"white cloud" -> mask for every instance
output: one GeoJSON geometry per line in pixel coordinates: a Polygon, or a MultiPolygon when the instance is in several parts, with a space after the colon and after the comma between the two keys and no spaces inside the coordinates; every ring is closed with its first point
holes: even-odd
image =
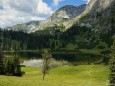
{"type": "Polygon", "coordinates": [[[18,23],[29,22],[27,21],[38,20],[42,20],[46,18],[50,15],[51,15],[52,11],[52,9],[44,2],[42,1],[44,0],[0,0],[0,6],[4,7],[3,8],[3,10],[0,10],[0,27],[5,27],[14,25],[18,23]]]}
{"type": "Polygon", "coordinates": [[[89,0],[82,0],[85,1],[88,3],[91,1],[89,0]]]}
{"type": "Polygon", "coordinates": [[[53,0],[53,3],[56,7],[59,3],[60,2],[65,0],[53,0]]]}

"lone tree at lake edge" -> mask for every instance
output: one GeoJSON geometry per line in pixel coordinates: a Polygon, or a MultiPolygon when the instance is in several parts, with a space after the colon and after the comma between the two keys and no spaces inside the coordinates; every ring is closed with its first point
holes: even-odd
{"type": "Polygon", "coordinates": [[[48,73],[50,66],[52,55],[53,54],[49,53],[51,52],[46,49],[44,49],[42,54],[43,62],[42,75],[43,73],[42,79],[44,80],[45,79],[45,75],[48,73]]]}

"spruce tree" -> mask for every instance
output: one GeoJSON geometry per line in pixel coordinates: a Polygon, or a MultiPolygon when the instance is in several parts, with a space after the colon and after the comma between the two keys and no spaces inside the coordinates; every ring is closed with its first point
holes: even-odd
{"type": "Polygon", "coordinates": [[[112,54],[111,52],[110,64],[110,68],[111,72],[110,77],[110,85],[108,86],[115,86],[115,40],[114,38],[113,45],[111,48],[112,54]]]}
{"type": "Polygon", "coordinates": [[[14,68],[14,75],[18,76],[22,76],[21,68],[19,58],[16,57],[16,50],[15,48],[14,57],[14,64],[13,62],[14,68]]]}
{"type": "Polygon", "coordinates": [[[3,74],[4,73],[4,69],[3,60],[3,56],[2,53],[3,55],[2,51],[3,52],[1,48],[0,49],[0,74],[3,74]]]}
{"type": "Polygon", "coordinates": [[[3,39],[2,41],[3,37],[3,34],[1,32],[0,44],[0,74],[4,74],[4,60],[3,47],[3,39]]]}
{"type": "Polygon", "coordinates": [[[4,72],[5,70],[5,75],[12,76],[14,75],[14,67],[13,62],[14,62],[12,57],[7,57],[5,60],[5,65],[4,72]]]}
{"type": "Polygon", "coordinates": [[[10,57],[6,57],[5,60],[5,69],[4,67],[5,74],[9,76],[9,75],[12,76],[22,76],[21,68],[19,60],[16,56],[16,51],[13,51],[13,55],[15,56],[10,57]]]}

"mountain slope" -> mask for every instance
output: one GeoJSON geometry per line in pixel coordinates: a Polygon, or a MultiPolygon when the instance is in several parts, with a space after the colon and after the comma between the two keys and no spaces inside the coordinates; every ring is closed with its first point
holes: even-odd
{"type": "Polygon", "coordinates": [[[39,29],[43,29],[42,30],[50,28],[51,29],[55,30],[59,29],[59,28],[63,30],[64,28],[62,27],[65,27],[63,23],[80,15],[84,12],[86,8],[86,4],[84,4],[82,5],[77,7],[72,5],[67,5],[59,9],[52,14],[47,20],[42,22],[42,23],[39,27],[34,30],[35,31],[39,31],[39,29]]]}
{"type": "Polygon", "coordinates": [[[78,16],[84,12],[86,8],[86,4],[82,5],[77,7],[72,5],[67,5],[61,8],[55,12],[47,19],[43,21],[33,21],[28,23],[20,24],[16,25],[12,27],[8,27],[7,29],[11,29],[17,31],[21,31],[29,33],[34,32],[38,30],[43,30],[47,28],[48,27],[55,27],[55,25],[60,26],[63,24],[61,23],[65,21],[66,20],[70,20],[68,19],[75,18],[77,16],[78,16]]]}
{"type": "Polygon", "coordinates": [[[114,11],[115,9],[115,1],[113,0],[91,0],[87,6],[86,9],[85,13],[86,11],[87,13],[87,15],[79,21],[83,26],[83,22],[84,24],[85,25],[90,24],[90,25],[95,32],[98,32],[103,33],[101,32],[105,33],[108,33],[108,31],[112,30],[112,25],[115,25],[113,24],[115,20],[115,15],[114,17],[115,13],[114,11]]]}
{"type": "Polygon", "coordinates": [[[88,33],[92,34],[91,33],[93,34],[91,35],[90,36],[89,38],[89,34],[85,35],[84,34],[80,37],[84,37],[86,38],[87,36],[90,42],[90,40],[99,41],[99,43],[102,43],[102,41],[105,45],[105,43],[110,47],[112,43],[112,38],[115,34],[115,28],[114,30],[115,24],[115,0],[92,0],[87,4],[86,9],[81,15],[71,20],[68,20],[70,21],[65,24],[68,25],[64,28],[70,28],[71,30],[71,27],[76,26],[84,27],[84,26],[88,28],[91,31],[88,33]]]}
{"type": "Polygon", "coordinates": [[[110,30],[109,28],[108,30],[108,28],[112,27],[110,26],[115,24],[111,24],[115,21],[115,15],[114,17],[115,13],[114,11],[115,9],[115,0],[89,0],[91,1],[87,4],[86,9],[81,15],[77,17],[66,22],[65,27],[65,28],[69,28],[75,24],[77,24],[83,26],[91,27],[94,29],[92,30],[98,31],[103,29],[101,28],[106,28],[102,30],[104,30],[104,32],[110,30]]]}
{"type": "Polygon", "coordinates": [[[22,31],[26,33],[30,33],[32,30],[40,25],[42,21],[31,21],[31,22],[20,24],[15,25],[15,26],[5,28],[7,29],[15,31],[22,31]]]}
{"type": "Polygon", "coordinates": [[[68,19],[74,18],[78,16],[84,12],[86,8],[86,4],[82,5],[77,7],[72,5],[67,5],[59,9],[51,15],[51,16],[47,19],[53,22],[59,21],[63,19],[63,18],[68,19]]]}

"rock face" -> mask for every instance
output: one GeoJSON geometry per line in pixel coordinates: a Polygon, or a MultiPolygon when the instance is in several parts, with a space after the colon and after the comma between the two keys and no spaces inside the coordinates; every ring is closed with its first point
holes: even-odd
{"type": "Polygon", "coordinates": [[[105,10],[105,9],[110,7],[112,4],[112,2],[115,0],[89,0],[91,1],[87,4],[86,9],[87,10],[89,10],[91,12],[97,11],[101,11],[105,10]]]}
{"type": "Polygon", "coordinates": [[[82,14],[86,9],[86,4],[84,4],[82,5],[77,7],[72,5],[67,5],[59,9],[52,14],[47,20],[43,21],[41,25],[33,31],[41,30],[42,29],[43,30],[47,28],[47,27],[51,27],[55,28],[55,26],[58,26],[59,27],[63,25],[64,26],[63,24],[64,22],[74,18],[82,14]]]}
{"type": "Polygon", "coordinates": [[[87,10],[83,13],[87,13],[85,17],[84,15],[84,18],[83,18],[78,22],[83,25],[84,23],[84,25],[88,25],[88,23],[91,27],[92,25],[92,30],[96,32],[100,32],[101,34],[101,32],[106,33],[111,30],[112,30],[113,25],[115,25],[114,22],[115,24],[114,20],[115,22],[115,15],[114,17],[115,13],[114,10],[115,12],[115,0],[92,0],[87,4],[86,9],[87,10]]]}
{"type": "Polygon", "coordinates": [[[72,5],[67,5],[61,8],[52,14],[48,19],[49,21],[56,22],[61,20],[65,18],[65,19],[69,19],[74,18],[78,16],[84,12],[86,8],[86,4],[82,5],[77,7],[72,5]]]}

